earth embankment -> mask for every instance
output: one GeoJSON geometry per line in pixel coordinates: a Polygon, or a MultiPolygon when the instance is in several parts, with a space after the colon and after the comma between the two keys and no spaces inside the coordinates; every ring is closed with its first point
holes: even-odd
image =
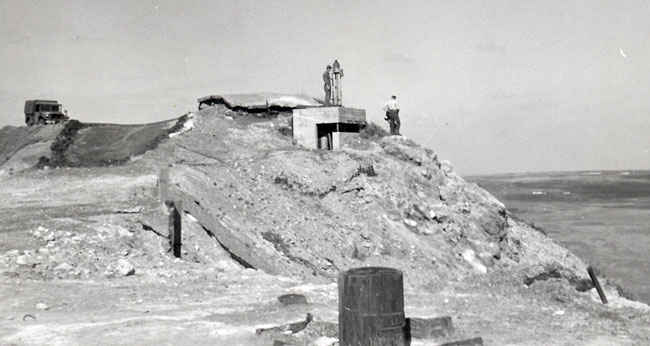
{"type": "MultiPolygon", "coordinates": [[[[101,335],[108,344],[152,344],[174,340],[179,344],[269,345],[273,341],[255,334],[255,329],[298,320],[310,311],[320,322],[336,322],[336,276],[339,271],[358,266],[389,266],[405,271],[407,315],[429,316],[452,315],[457,324],[456,339],[481,335],[488,344],[580,344],[612,343],[641,344],[650,339],[648,307],[620,297],[615,287],[603,280],[611,305],[601,306],[586,276],[585,263],[547,236],[513,217],[502,203],[476,185],[468,183],[433,152],[401,136],[357,138],[340,151],[315,151],[296,146],[291,139],[290,117],[283,112],[251,113],[216,105],[175,120],[145,125],[76,124],[65,127],[4,128],[16,138],[33,138],[16,145],[3,138],[2,155],[8,156],[0,166],[7,173],[19,157],[23,166],[1,176],[0,214],[0,260],[0,298],[12,302],[1,306],[0,343],[41,344],[51,339],[60,344],[85,344],[101,335]],[[170,254],[165,199],[178,202],[183,222],[182,255],[178,260],[170,254]],[[285,308],[277,303],[276,295],[296,292],[306,294],[309,304],[285,308]],[[40,149],[26,153],[34,138],[42,138],[40,149]]],[[[301,342],[313,342],[313,335],[299,334],[301,342]]],[[[441,339],[419,345],[451,341],[441,339]]]]}

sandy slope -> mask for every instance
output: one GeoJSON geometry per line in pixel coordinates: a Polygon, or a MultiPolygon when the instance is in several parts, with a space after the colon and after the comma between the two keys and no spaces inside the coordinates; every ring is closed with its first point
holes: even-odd
{"type": "MultiPolygon", "coordinates": [[[[482,335],[487,344],[647,344],[650,340],[650,315],[646,306],[619,298],[614,288],[607,286],[612,304],[602,307],[585,280],[584,263],[544,235],[509,217],[503,205],[476,185],[466,183],[432,152],[400,137],[356,141],[340,152],[316,152],[295,147],[286,133],[287,119],[281,116],[268,121],[216,107],[205,109],[192,117],[194,128],[157,145],[158,135],[143,141],[121,141],[125,147],[114,147],[116,135],[101,142],[73,140],[64,155],[113,147],[123,165],[83,167],[30,170],[1,177],[0,206],[0,298],[4,303],[0,308],[0,344],[216,344],[269,345],[276,336],[255,336],[255,327],[300,320],[308,310],[320,321],[336,321],[336,287],[332,283],[338,270],[365,265],[386,265],[404,270],[407,289],[407,316],[452,315],[458,329],[452,339],[482,335]],[[160,203],[161,196],[183,201],[183,260],[172,259],[165,236],[167,216],[160,203]],[[310,305],[282,307],[275,298],[284,292],[306,293],[310,305]],[[128,146],[137,142],[137,148],[156,148],[144,154],[128,146]],[[39,311],[37,303],[43,303],[48,307],[39,311]]],[[[302,333],[296,337],[314,340],[318,333],[302,333]]],[[[443,340],[416,341],[416,344],[434,344],[443,340]]],[[[78,138],[88,138],[81,130],[78,138]]]]}

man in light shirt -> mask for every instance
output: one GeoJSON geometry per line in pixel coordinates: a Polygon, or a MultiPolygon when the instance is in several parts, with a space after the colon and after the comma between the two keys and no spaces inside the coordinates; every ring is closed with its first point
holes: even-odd
{"type": "Polygon", "coordinates": [[[388,121],[390,129],[390,135],[400,135],[399,131],[401,123],[399,116],[399,106],[396,95],[392,95],[390,100],[387,102],[383,108],[386,113],[385,120],[388,121]]]}

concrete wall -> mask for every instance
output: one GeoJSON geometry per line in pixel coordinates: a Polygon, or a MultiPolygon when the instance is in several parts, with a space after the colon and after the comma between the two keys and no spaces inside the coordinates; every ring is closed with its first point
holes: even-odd
{"type": "MultiPolygon", "coordinates": [[[[365,110],[342,107],[318,107],[316,108],[293,109],[293,137],[297,143],[308,148],[318,149],[317,124],[336,123],[341,123],[360,124],[366,121],[365,110]]],[[[332,135],[334,149],[341,148],[340,134],[335,131],[332,135]]]]}

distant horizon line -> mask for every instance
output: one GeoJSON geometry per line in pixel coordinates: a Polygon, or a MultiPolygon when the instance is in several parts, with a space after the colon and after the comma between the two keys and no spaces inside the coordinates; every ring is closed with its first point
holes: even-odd
{"type": "Polygon", "coordinates": [[[619,173],[629,172],[630,174],[634,172],[646,172],[650,173],[650,168],[642,169],[638,168],[636,169],[600,169],[578,170],[562,170],[540,171],[533,171],[511,172],[490,173],[482,174],[471,174],[461,175],[464,177],[480,177],[497,176],[520,175],[546,174],[551,175],[556,175],[572,173],[582,173],[585,175],[600,175],[603,173],[619,173]]]}

